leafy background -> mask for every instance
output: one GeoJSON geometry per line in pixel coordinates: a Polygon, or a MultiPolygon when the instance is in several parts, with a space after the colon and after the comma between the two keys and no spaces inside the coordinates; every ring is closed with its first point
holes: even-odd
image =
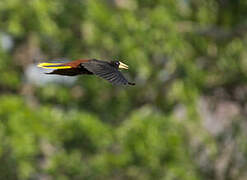
{"type": "Polygon", "coordinates": [[[227,180],[247,179],[247,143],[246,139],[247,91],[247,35],[247,1],[243,0],[93,0],[0,0],[0,155],[0,179],[18,180],[31,179],[46,180],[57,179],[61,180],[74,179],[157,179],[171,180],[180,179],[186,180],[207,179],[227,180]],[[137,85],[133,87],[116,87],[93,76],[81,76],[77,78],[49,77],[36,67],[37,62],[47,61],[51,62],[59,58],[63,59],[94,58],[106,60],[120,59],[131,67],[128,71],[123,72],[128,79],[135,81],[137,85]]]}

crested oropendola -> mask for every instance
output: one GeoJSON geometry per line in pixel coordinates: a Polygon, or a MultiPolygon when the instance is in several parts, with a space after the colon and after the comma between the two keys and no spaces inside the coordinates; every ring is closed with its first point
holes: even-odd
{"type": "Polygon", "coordinates": [[[66,63],[42,63],[38,64],[38,67],[49,69],[56,69],[51,72],[45,74],[52,74],[68,76],[72,76],[84,74],[91,75],[93,74],[102,78],[105,79],[111,83],[115,85],[135,85],[135,83],[128,82],[119,70],[120,69],[128,69],[127,65],[119,61],[110,61],[110,62],[94,59],[80,59],[82,60],[77,60],[66,63]]]}

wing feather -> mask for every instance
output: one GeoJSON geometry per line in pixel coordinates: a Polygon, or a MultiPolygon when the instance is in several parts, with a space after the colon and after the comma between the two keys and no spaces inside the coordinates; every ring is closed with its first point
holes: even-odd
{"type": "Polygon", "coordinates": [[[129,83],[118,69],[110,65],[108,62],[95,60],[90,60],[92,61],[85,62],[80,65],[84,67],[87,69],[87,70],[104,79],[115,85],[125,85],[129,84],[129,83]]]}

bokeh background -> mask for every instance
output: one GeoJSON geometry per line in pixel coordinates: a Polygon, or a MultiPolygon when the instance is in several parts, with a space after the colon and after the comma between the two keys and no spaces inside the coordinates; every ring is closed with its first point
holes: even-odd
{"type": "Polygon", "coordinates": [[[0,180],[47,180],[114,179],[121,180],[126,179],[201,180],[247,180],[247,83],[247,0],[24,0],[0,0],[0,180]],[[74,60],[80,58],[94,58],[106,60],[119,59],[129,65],[130,69],[122,72],[131,81],[137,82],[135,87],[116,87],[94,76],[64,77],[44,75],[44,71],[36,67],[37,62],[63,60],[74,60]]]}

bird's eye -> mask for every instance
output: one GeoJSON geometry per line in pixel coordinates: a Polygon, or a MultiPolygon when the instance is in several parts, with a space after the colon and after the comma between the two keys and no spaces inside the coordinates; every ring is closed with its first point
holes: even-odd
{"type": "Polygon", "coordinates": [[[119,66],[119,62],[118,61],[114,63],[116,64],[114,65],[119,66]]]}

